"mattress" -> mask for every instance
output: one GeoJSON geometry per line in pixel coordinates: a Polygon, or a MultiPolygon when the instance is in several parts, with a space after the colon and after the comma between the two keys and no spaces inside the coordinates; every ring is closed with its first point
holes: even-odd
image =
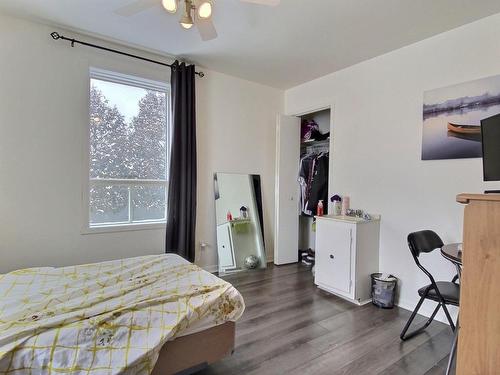
{"type": "Polygon", "coordinates": [[[239,318],[244,311],[244,302],[239,292],[230,284],[173,254],[163,254],[91,264],[59,268],[45,267],[19,270],[0,276],[0,374],[44,374],[65,373],[99,375],[122,374],[149,374],[154,367],[160,350],[164,343],[177,337],[197,332],[239,318]]]}

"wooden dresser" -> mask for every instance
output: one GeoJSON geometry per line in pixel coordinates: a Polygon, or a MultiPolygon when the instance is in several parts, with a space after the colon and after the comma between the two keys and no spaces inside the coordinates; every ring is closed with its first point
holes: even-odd
{"type": "Polygon", "coordinates": [[[457,375],[475,375],[500,374],[500,194],[461,194],[457,196],[457,202],[465,204],[463,240],[463,271],[461,281],[460,310],[460,326],[458,346],[457,375]]]}

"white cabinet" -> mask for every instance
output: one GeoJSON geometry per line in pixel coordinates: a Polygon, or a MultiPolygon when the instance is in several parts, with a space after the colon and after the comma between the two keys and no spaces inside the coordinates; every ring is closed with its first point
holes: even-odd
{"type": "Polygon", "coordinates": [[[349,217],[331,216],[317,217],[316,228],[316,252],[315,275],[315,284],[320,288],[349,300],[360,305],[371,300],[370,294],[371,284],[370,274],[379,271],[379,218],[368,221],[349,217]]]}

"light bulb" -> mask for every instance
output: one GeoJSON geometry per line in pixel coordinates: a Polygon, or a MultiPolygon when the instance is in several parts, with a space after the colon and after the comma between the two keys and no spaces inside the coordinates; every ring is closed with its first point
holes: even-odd
{"type": "Polygon", "coordinates": [[[210,1],[206,1],[202,3],[201,4],[198,8],[198,14],[199,18],[203,19],[207,19],[211,17],[212,11],[212,5],[210,1]]]}
{"type": "Polygon", "coordinates": [[[162,4],[165,10],[170,13],[175,13],[177,10],[177,0],[162,0],[162,4]]]}
{"type": "Polygon", "coordinates": [[[190,29],[193,25],[193,23],[188,23],[180,22],[181,26],[186,29],[190,29]]]}
{"type": "Polygon", "coordinates": [[[189,10],[187,8],[186,10],[186,14],[185,14],[181,17],[180,22],[181,26],[186,29],[190,29],[193,25],[193,23],[194,23],[189,10]]]}

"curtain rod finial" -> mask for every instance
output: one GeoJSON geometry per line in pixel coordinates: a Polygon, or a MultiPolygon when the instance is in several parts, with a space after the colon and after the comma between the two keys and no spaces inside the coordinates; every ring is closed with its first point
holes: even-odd
{"type": "Polygon", "coordinates": [[[204,72],[201,72],[201,71],[197,73],[201,79],[202,78],[205,76],[204,72]]]}
{"type": "Polygon", "coordinates": [[[60,37],[59,33],[55,32],[53,32],[50,34],[53,39],[56,40],[60,39],[60,37]]]}

